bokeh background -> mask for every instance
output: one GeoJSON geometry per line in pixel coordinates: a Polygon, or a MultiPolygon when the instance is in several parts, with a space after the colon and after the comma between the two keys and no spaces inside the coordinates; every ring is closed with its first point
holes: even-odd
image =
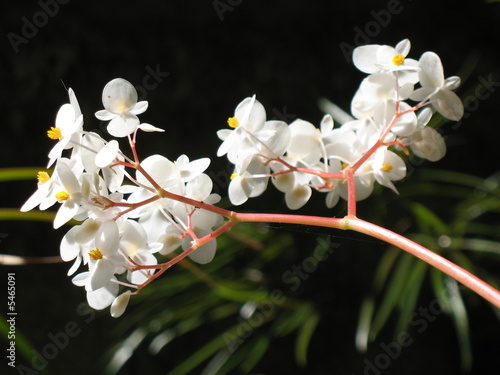
{"type": "MultiPolygon", "coordinates": [[[[172,159],[185,152],[190,158],[211,157],[211,174],[220,181],[217,188],[222,195],[227,175],[227,161],[215,155],[219,143],[215,131],[226,126],[226,121],[242,98],[255,94],[268,110],[268,117],[289,122],[298,117],[318,124],[323,115],[317,101],[325,97],[349,111],[350,101],[363,76],[350,62],[348,50],[362,43],[395,44],[406,37],[412,41],[411,57],[416,58],[429,49],[441,56],[446,76],[462,74],[467,78],[457,94],[470,100],[466,118],[458,124],[445,123],[442,127],[449,147],[447,157],[435,165],[423,163],[416,170],[449,170],[487,178],[498,172],[498,113],[500,78],[498,46],[500,42],[500,4],[481,0],[451,1],[406,0],[372,1],[256,1],[252,0],[162,1],[20,1],[5,0],[0,17],[0,104],[4,117],[0,139],[0,167],[44,167],[51,142],[44,134],[54,121],[59,106],[68,101],[65,87],[74,88],[84,115],[86,129],[105,133],[105,127],[93,115],[101,106],[101,89],[112,78],[123,77],[138,87],[141,100],[149,100],[149,109],[140,119],[166,129],[164,134],[140,135],[138,150],[141,156],[159,153],[172,159]],[[473,100],[477,86],[484,98],[473,100]],[[493,83],[484,90],[484,81],[493,83]]],[[[279,257],[281,268],[266,270],[275,288],[288,289],[279,276],[310,253],[320,235],[329,235],[340,246],[291,297],[312,302],[321,310],[320,323],[312,337],[307,366],[299,367],[294,357],[293,336],[271,342],[252,374],[378,374],[457,374],[460,370],[460,355],[452,319],[440,314],[422,334],[411,331],[415,341],[384,369],[366,371],[366,360],[373,361],[381,351],[381,343],[391,341],[392,325],[363,354],[356,351],[354,340],[360,306],[371,285],[374,269],[387,246],[357,235],[274,225],[268,229],[277,237],[284,233],[293,240],[288,254],[279,257]]],[[[48,334],[64,331],[67,323],[75,323],[77,333],[39,373],[62,374],[104,373],[107,352],[130,333],[104,312],[90,313],[81,303],[86,300],[83,291],[73,286],[66,275],[68,264],[0,267],[4,286],[7,272],[17,273],[17,329],[35,350],[41,351],[50,340],[48,334]]],[[[66,229],[54,231],[48,222],[5,220],[0,221],[0,253],[30,256],[58,255],[58,245],[66,229]]],[[[494,312],[483,300],[468,298],[473,362],[470,374],[495,373],[499,367],[500,328],[494,312]]],[[[209,341],[218,332],[211,327],[152,356],[140,348],[122,367],[120,374],[164,374],[173,369],[194,350],[193,340],[209,341]]],[[[383,192],[360,204],[360,217],[370,218],[390,227],[401,213],[397,197],[391,192],[383,192]]],[[[36,187],[34,180],[2,183],[1,207],[19,208],[36,187]]],[[[282,197],[273,190],[240,208],[245,211],[286,212],[282,197]]],[[[340,217],[346,212],[343,204],[327,211],[319,195],[301,212],[340,217]]],[[[428,306],[434,299],[431,288],[424,283],[417,306],[428,306]]],[[[437,208],[446,220],[452,219],[439,198],[423,197],[429,206],[437,208]]],[[[498,257],[487,264],[498,275],[498,257]]],[[[2,356],[1,373],[11,373],[2,356]]],[[[18,351],[17,364],[29,363],[18,351]]],[[[0,314],[6,313],[6,299],[2,299],[0,314]]],[[[403,185],[412,186],[411,175],[403,185]]],[[[131,306],[132,312],[141,309],[141,305],[131,306]]],[[[191,373],[202,373],[202,365],[191,373]]],[[[151,319],[145,313],[141,321],[151,319]]],[[[2,336],[2,349],[7,344],[2,336]]]]}

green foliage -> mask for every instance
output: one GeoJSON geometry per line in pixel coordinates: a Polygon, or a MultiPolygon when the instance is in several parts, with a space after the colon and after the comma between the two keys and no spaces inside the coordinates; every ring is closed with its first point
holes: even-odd
{"type": "MultiPolygon", "coordinates": [[[[404,218],[409,216],[411,223],[407,233],[402,233],[417,242],[443,255],[462,267],[469,270],[490,284],[498,288],[500,280],[487,270],[486,264],[497,270],[500,263],[500,234],[497,227],[500,222],[500,174],[496,174],[484,180],[476,177],[456,172],[434,170],[421,170],[410,185],[401,188],[402,205],[407,214],[399,216],[404,218]],[[418,202],[427,201],[433,203],[416,203],[418,197],[418,202]]],[[[457,282],[439,271],[432,269],[425,263],[392,247],[382,257],[375,273],[372,290],[361,306],[356,343],[359,350],[365,351],[371,341],[372,343],[385,325],[390,324],[391,318],[397,316],[394,332],[394,336],[409,329],[412,314],[419,310],[419,295],[425,284],[425,275],[430,276],[430,283],[435,296],[435,301],[452,320],[455,327],[464,372],[470,370],[472,363],[472,353],[469,330],[469,321],[464,299],[477,297],[465,292],[457,282]]]]}
{"type": "MultiPolygon", "coordinates": [[[[153,283],[130,301],[139,308],[130,307],[126,318],[118,323],[116,329],[122,338],[119,344],[106,356],[107,374],[116,374],[130,357],[147,348],[150,354],[170,356],[176,345],[189,346],[193,349],[177,360],[169,362],[176,364],[170,375],[188,374],[203,368],[203,374],[227,374],[237,368],[240,373],[250,373],[266,353],[269,346],[282,337],[291,337],[295,342],[295,360],[299,366],[306,366],[308,348],[320,319],[320,312],[310,301],[291,298],[283,287],[281,279],[271,272],[273,268],[280,268],[285,254],[294,247],[289,233],[274,232],[265,226],[240,224],[229,235],[219,239],[217,256],[210,264],[199,267],[187,261],[181,263],[182,269],[174,269],[153,283]]],[[[318,241],[319,251],[324,251],[329,241],[318,241]]]]}

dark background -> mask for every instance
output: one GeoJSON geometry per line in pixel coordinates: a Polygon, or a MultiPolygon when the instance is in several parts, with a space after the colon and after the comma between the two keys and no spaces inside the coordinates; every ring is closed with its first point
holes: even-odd
{"type": "MultiPolygon", "coordinates": [[[[104,132],[104,126],[92,115],[101,108],[101,89],[111,78],[122,77],[144,88],[146,76],[156,69],[163,73],[158,80],[149,80],[150,89],[140,91],[143,100],[149,100],[149,110],[139,118],[167,130],[164,134],[140,135],[139,152],[143,157],[157,152],[172,159],[185,152],[192,159],[208,156],[212,159],[211,170],[214,174],[226,168],[227,160],[215,157],[219,142],[214,131],[226,127],[226,121],[242,98],[255,94],[267,109],[268,117],[290,121],[299,116],[318,125],[323,115],[317,104],[319,98],[326,97],[349,111],[350,101],[363,76],[350,62],[340,46],[370,43],[394,45],[405,37],[412,41],[411,57],[417,58],[427,50],[435,51],[442,59],[446,76],[458,74],[464,66],[475,65],[458,93],[465,99],[482,79],[499,81],[500,5],[483,1],[250,1],[86,1],[72,0],[63,5],[52,1],[4,1],[0,19],[0,104],[3,116],[0,140],[0,167],[45,166],[52,142],[45,135],[61,105],[67,101],[65,86],[74,88],[85,118],[85,129],[104,132]],[[40,15],[44,3],[52,3],[48,16],[40,15]],[[12,44],[13,33],[25,39],[17,47],[12,44]],[[38,23],[35,31],[25,28],[28,21],[38,23]],[[226,4],[227,10],[216,9],[216,4],[226,4]]],[[[18,285],[17,297],[19,318],[17,327],[39,351],[48,341],[48,333],[62,331],[68,322],[75,322],[81,331],[47,367],[53,374],[100,372],[96,358],[119,338],[111,330],[116,321],[107,316],[108,312],[92,315],[78,308],[85,295],[66,278],[67,265],[32,266],[4,268],[0,272],[16,272],[18,285]]],[[[445,124],[443,129],[447,137],[448,153],[437,167],[487,177],[498,170],[498,105],[500,97],[496,84],[489,97],[466,109],[467,117],[459,125],[445,124]]],[[[352,295],[342,294],[342,281],[330,292],[342,295],[333,315],[345,318],[327,322],[329,329],[315,335],[319,355],[313,355],[310,373],[361,374],[365,357],[372,360],[380,350],[376,343],[369,354],[357,354],[354,347],[354,335],[358,309],[364,290],[352,295]]],[[[456,374],[459,368],[458,351],[451,321],[443,318],[418,338],[383,374],[414,373],[456,374]]],[[[1,253],[45,256],[58,254],[58,246],[65,230],[54,231],[49,223],[0,221],[1,253]]],[[[479,303],[471,313],[472,340],[475,359],[473,374],[495,373],[498,369],[498,322],[485,303],[479,303]]],[[[19,207],[35,189],[35,180],[2,185],[1,207],[19,207]]],[[[364,264],[363,257],[343,254],[337,260],[347,269],[346,276],[358,275],[367,286],[374,263],[364,264]]],[[[294,365],[291,353],[273,346],[271,355],[257,371],[268,374],[282,373],[280,364],[294,365]]],[[[269,210],[270,203],[282,202],[280,195],[270,192],[242,208],[269,210]]],[[[342,216],[342,206],[328,213],[320,201],[319,214],[342,216]]],[[[141,373],[165,373],[157,369],[140,368],[141,373]]],[[[421,300],[424,306],[432,300],[430,293],[421,300]]],[[[133,360],[127,373],[134,373],[133,360]]],[[[368,200],[363,209],[374,207],[368,200]]],[[[285,211],[283,205],[270,210],[285,211]]],[[[345,284],[359,284],[347,278],[345,284]]],[[[344,245],[344,251],[357,251],[344,245]]],[[[427,162],[425,168],[436,168],[427,162]]]]}

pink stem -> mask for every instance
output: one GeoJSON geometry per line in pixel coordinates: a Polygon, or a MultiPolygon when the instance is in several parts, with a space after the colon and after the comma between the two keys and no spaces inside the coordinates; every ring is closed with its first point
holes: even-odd
{"type": "Polygon", "coordinates": [[[299,224],[325,227],[356,231],[384,241],[406,251],[453,278],[478,294],[500,309],[500,292],[493,287],[462,268],[430,250],[400,235],[381,227],[352,216],[347,216],[341,219],[311,216],[276,214],[234,213],[232,219],[241,222],[269,222],[299,224]]]}

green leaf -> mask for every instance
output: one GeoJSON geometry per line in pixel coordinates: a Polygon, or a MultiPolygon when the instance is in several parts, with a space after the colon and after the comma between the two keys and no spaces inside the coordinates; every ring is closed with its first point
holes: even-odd
{"type": "Polygon", "coordinates": [[[19,220],[44,221],[49,222],[53,221],[55,217],[55,213],[50,211],[36,211],[22,212],[18,209],[12,208],[0,208],[0,220],[19,220]]]}
{"type": "Polygon", "coordinates": [[[467,373],[470,369],[472,365],[472,352],[469,331],[468,315],[460,292],[458,283],[453,278],[446,277],[445,281],[447,293],[444,293],[447,297],[450,310],[452,316],[456,331],[460,349],[461,357],[462,372],[467,373]]]}
{"type": "Polygon", "coordinates": [[[295,349],[295,355],[297,363],[300,366],[305,367],[307,363],[307,351],[313,334],[318,324],[320,319],[320,315],[316,312],[314,312],[299,329],[295,349]]]}
{"type": "Polygon", "coordinates": [[[245,350],[246,354],[246,358],[241,365],[241,369],[243,373],[249,373],[258,363],[266,352],[270,345],[270,339],[264,335],[260,335],[254,340],[250,349],[245,350]]]}
{"type": "Polygon", "coordinates": [[[449,233],[449,229],[447,225],[435,214],[427,207],[422,204],[418,203],[412,203],[410,208],[416,219],[419,225],[421,232],[432,235],[433,234],[438,234],[440,235],[449,233]]]}
{"type": "Polygon", "coordinates": [[[410,316],[416,309],[418,297],[422,288],[422,285],[428,266],[426,262],[416,260],[411,272],[407,277],[406,284],[402,292],[402,296],[399,300],[399,307],[400,313],[398,321],[396,325],[395,332],[396,336],[400,332],[408,330],[409,320],[410,316]]]}
{"type": "Polygon", "coordinates": [[[47,171],[47,167],[23,167],[19,168],[0,168],[0,182],[6,181],[29,180],[36,180],[39,171],[47,171]]]}
{"type": "Polygon", "coordinates": [[[395,268],[394,273],[386,289],[383,299],[378,308],[377,313],[374,318],[370,334],[370,339],[373,340],[378,334],[382,328],[386,323],[398,302],[407,281],[407,278],[414,264],[416,258],[407,254],[403,254],[399,260],[395,268]]]}
{"type": "Polygon", "coordinates": [[[383,288],[390,274],[396,260],[403,253],[398,249],[392,247],[387,251],[386,251],[379,263],[373,280],[371,293],[364,299],[361,306],[355,340],[357,350],[360,352],[366,352],[368,344],[372,321],[375,308],[375,295],[379,294],[383,288]]]}

